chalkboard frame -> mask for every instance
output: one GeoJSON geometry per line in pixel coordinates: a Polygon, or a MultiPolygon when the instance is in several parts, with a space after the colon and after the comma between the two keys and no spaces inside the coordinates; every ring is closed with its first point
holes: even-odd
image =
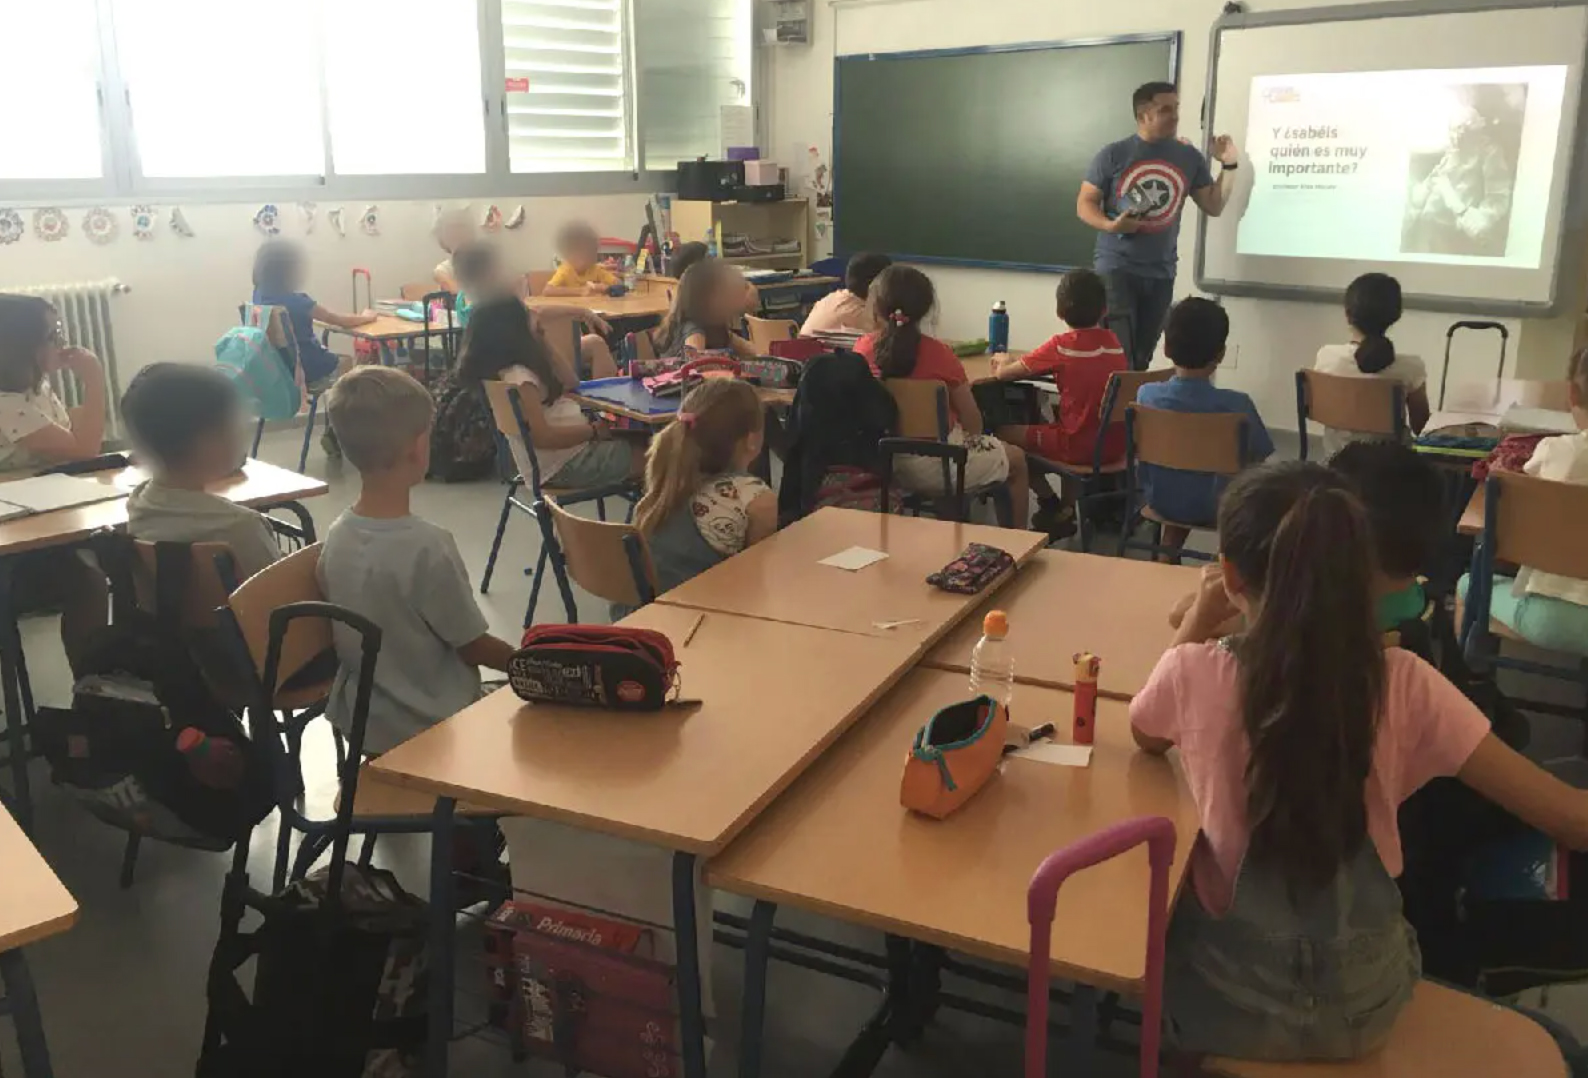
{"type": "MultiPolygon", "coordinates": [[[[834,233],[833,240],[835,257],[847,257],[857,252],[846,249],[836,228],[838,191],[837,179],[841,165],[840,117],[842,113],[842,66],[844,61],[886,59],[924,59],[973,55],[1064,50],[1123,44],[1166,43],[1169,47],[1169,66],[1165,79],[1179,87],[1183,36],[1180,30],[1161,31],[1082,38],[934,49],[898,51],[868,51],[834,55],[833,154],[832,180],[834,233]]],[[[1023,272],[1063,273],[1078,267],[1072,265],[949,257],[889,250],[885,253],[897,261],[926,264],[995,269],[1023,272]]]]}

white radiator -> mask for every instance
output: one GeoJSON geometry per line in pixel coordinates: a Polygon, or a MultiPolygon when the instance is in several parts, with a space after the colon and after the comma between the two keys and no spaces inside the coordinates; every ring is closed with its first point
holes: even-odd
{"type": "MultiPolygon", "coordinates": [[[[121,385],[113,325],[112,309],[114,296],[131,290],[128,286],[113,278],[93,282],[15,287],[0,290],[46,298],[59,312],[68,343],[93,351],[105,366],[107,390],[107,414],[106,441],[120,441],[122,434],[119,413],[121,385]]],[[[65,372],[58,372],[51,377],[56,390],[70,407],[81,402],[81,392],[75,377],[65,372]]]]}

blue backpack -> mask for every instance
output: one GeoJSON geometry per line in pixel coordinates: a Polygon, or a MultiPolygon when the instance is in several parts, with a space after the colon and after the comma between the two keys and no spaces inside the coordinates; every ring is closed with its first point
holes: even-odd
{"type": "Polygon", "coordinates": [[[274,421],[290,419],[296,416],[302,403],[300,389],[295,380],[292,367],[279,349],[270,343],[267,330],[271,308],[254,306],[247,309],[245,315],[248,324],[228,330],[215,344],[216,365],[232,382],[242,398],[254,413],[262,419],[274,421]]]}

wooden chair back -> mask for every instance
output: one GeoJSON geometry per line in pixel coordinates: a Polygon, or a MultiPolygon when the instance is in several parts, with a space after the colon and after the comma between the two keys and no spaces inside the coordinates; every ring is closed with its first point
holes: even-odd
{"type": "Polygon", "coordinates": [[[1136,403],[1141,388],[1148,384],[1170,380],[1174,373],[1172,368],[1163,368],[1159,370],[1118,372],[1110,376],[1109,383],[1099,407],[1100,420],[1103,428],[1124,423],[1127,409],[1136,403]]]}
{"type": "Polygon", "coordinates": [[[1493,560],[1578,579],[1588,579],[1588,544],[1581,538],[1588,533],[1588,486],[1539,478],[1509,471],[1492,471],[1485,512],[1493,518],[1493,560]]]}
{"type": "MultiPolygon", "coordinates": [[[[270,637],[270,618],[273,611],[286,604],[303,601],[325,601],[316,575],[322,546],[317,543],[301,549],[253,576],[230,595],[227,602],[258,674],[262,678],[270,637]]],[[[332,645],[330,621],[300,617],[292,622],[282,643],[276,686],[266,688],[278,695],[277,706],[286,706],[279,696],[281,686],[332,645]]]]}
{"type": "Polygon", "coordinates": [[[539,495],[539,469],[527,428],[527,417],[521,418],[526,410],[535,406],[527,393],[517,384],[494,380],[483,382],[497,432],[505,440],[522,480],[530,485],[532,493],[539,495]]]}
{"type": "Polygon", "coordinates": [[[427,281],[423,282],[415,282],[402,285],[400,291],[400,295],[403,300],[408,302],[421,301],[428,295],[436,291],[440,286],[434,281],[427,281]]]}
{"type": "Polygon", "coordinates": [[[549,496],[543,502],[550,516],[569,577],[587,592],[609,602],[632,607],[644,605],[651,597],[642,593],[636,577],[642,571],[648,590],[655,594],[655,571],[644,538],[633,525],[592,520],[570,513],[549,496]],[[631,562],[631,550],[637,551],[639,568],[631,562]]]}
{"type": "Polygon", "coordinates": [[[896,433],[899,437],[941,441],[946,439],[951,429],[947,387],[943,382],[921,379],[894,378],[883,380],[894,400],[898,416],[896,433]]]}
{"type": "Polygon", "coordinates": [[[652,329],[643,329],[629,333],[627,339],[630,343],[631,359],[646,360],[653,360],[659,358],[652,329]]]}
{"type": "Polygon", "coordinates": [[[543,294],[553,275],[554,271],[540,270],[533,270],[527,272],[524,276],[526,287],[526,295],[531,296],[539,296],[543,294]]]}
{"type": "Polygon", "coordinates": [[[581,325],[576,317],[568,315],[549,315],[536,311],[535,320],[549,349],[557,357],[568,365],[567,369],[578,372],[583,370],[581,351],[581,325]]]}
{"type": "Polygon", "coordinates": [[[796,336],[798,331],[798,323],[787,319],[766,319],[747,315],[745,319],[749,332],[749,339],[758,355],[771,355],[771,343],[788,340],[796,336]]]}
{"type": "Polygon", "coordinates": [[[1333,429],[1395,437],[1404,429],[1404,389],[1393,379],[1331,374],[1305,368],[1297,373],[1298,408],[1302,419],[1309,419],[1333,429]]]}
{"type": "Polygon", "coordinates": [[[1243,468],[1245,417],[1237,413],[1197,413],[1161,410],[1136,403],[1126,409],[1131,431],[1131,443],[1135,462],[1191,471],[1233,476],[1243,468]]]}
{"type": "MultiPolygon", "coordinates": [[[[192,629],[212,629],[218,624],[217,610],[227,605],[231,590],[223,576],[220,566],[224,565],[231,576],[235,577],[235,565],[231,549],[227,544],[218,542],[191,543],[192,566],[188,576],[182,620],[185,627],[192,629]]],[[[139,608],[151,613],[156,611],[157,546],[154,542],[134,541],[134,556],[132,570],[135,600],[139,608]]]]}

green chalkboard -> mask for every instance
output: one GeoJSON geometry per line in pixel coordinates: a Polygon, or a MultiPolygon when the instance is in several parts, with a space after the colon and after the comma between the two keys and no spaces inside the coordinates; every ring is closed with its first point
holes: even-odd
{"type": "Polygon", "coordinates": [[[1130,95],[1144,82],[1176,79],[1178,33],[1087,43],[1052,43],[983,49],[841,56],[836,62],[834,165],[835,240],[840,253],[873,250],[913,259],[1042,268],[1090,265],[1096,234],[1076,218],[1073,205],[1088,163],[1101,147],[1134,131],[1130,95]]]}

